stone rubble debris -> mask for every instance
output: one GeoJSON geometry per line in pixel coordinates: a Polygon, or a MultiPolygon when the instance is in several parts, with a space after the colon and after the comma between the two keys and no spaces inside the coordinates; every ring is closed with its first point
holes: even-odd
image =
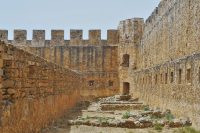
{"type": "Polygon", "coordinates": [[[114,115],[114,117],[104,117],[103,115],[99,116],[85,116],[87,117],[81,116],[79,117],[75,120],[71,120],[69,121],[69,125],[85,125],[89,126],[106,127],[110,127],[131,128],[148,128],[153,127],[157,125],[159,125],[163,127],[173,128],[177,128],[186,126],[190,126],[193,124],[192,123],[189,118],[175,118],[171,112],[170,110],[161,111],[160,109],[150,109],[149,106],[145,105],[140,102],[136,101],[132,101],[131,99],[124,101],[125,100],[120,100],[120,96],[119,95],[111,97],[103,98],[102,98],[96,103],[92,103],[89,108],[90,109],[92,108],[93,110],[84,110],[84,112],[91,112],[95,113],[95,112],[103,114],[101,113],[107,114],[114,115]],[[123,107],[127,106],[127,101],[131,105],[141,105],[141,108],[137,109],[137,108],[130,110],[126,110],[128,109],[123,107]],[[102,108],[105,104],[107,107],[106,111],[103,110],[106,110],[102,108]],[[114,106],[117,110],[113,110],[114,106]],[[117,111],[122,111],[120,112],[115,112],[117,111]]]}

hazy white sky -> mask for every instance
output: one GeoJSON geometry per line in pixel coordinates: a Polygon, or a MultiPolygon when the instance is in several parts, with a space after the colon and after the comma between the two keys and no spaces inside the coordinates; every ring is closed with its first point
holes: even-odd
{"type": "Polygon", "coordinates": [[[32,29],[42,29],[46,30],[46,39],[50,39],[50,29],[65,29],[65,38],[69,40],[69,29],[84,29],[84,38],[87,38],[88,30],[91,29],[102,29],[102,38],[106,38],[106,29],[116,29],[120,20],[136,17],[141,17],[146,19],[151,13],[158,4],[160,0],[0,0],[1,5],[0,12],[0,29],[9,29],[9,39],[13,39],[13,29],[26,29],[28,32],[28,39],[32,39],[32,29]]]}

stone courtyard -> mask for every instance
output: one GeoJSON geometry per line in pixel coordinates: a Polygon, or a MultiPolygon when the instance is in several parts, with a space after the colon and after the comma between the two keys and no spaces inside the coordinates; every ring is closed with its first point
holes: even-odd
{"type": "Polygon", "coordinates": [[[62,117],[51,126],[51,127],[44,129],[42,133],[67,133],[65,132],[74,133],[106,133],[110,132],[123,133],[154,133],[158,132],[169,133],[182,133],[178,129],[191,126],[192,122],[187,118],[181,117],[177,118],[172,114],[170,110],[167,110],[163,112],[159,109],[152,109],[147,105],[145,105],[137,99],[121,100],[119,95],[105,98],[101,98],[97,101],[91,102],[92,103],[87,102],[83,102],[79,104],[73,109],[71,113],[66,113],[66,117],[62,117]]]}

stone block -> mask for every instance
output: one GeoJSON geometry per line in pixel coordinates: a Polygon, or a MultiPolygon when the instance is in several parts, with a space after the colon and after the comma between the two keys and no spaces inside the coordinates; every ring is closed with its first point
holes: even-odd
{"type": "Polygon", "coordinates": [[[118,44],[119,42],[119,31],[117,30],[108,30],[107,33],[107,43],[110,44],[118,44]]]}
{"type": "Polygon", "coordinates": [[[26,45],[27,37],[27,31],[25,30],[14,30],[14,45],[26,45]]]}
{"type": "Polygon", "coordinates": [[[14,81],[12,80],[6,80],[2,82],[2,88],[9,88],[14,87],[14,81]]]}
{"type": "Polygon", "coordinates": [[[64,30],[52,30],[51,33],[51,45],[64,45],[64,30]]]}
{"type": "Polygon", "coordinates": [[[7,42],[8,40],[8,30],[0,30],[0,40],[7,42]]]}
{"type": "Polygon", "coordinates": [[[101,43],[101,30],[89,30],[89,44],[92,45],[100,45],[101,43]]]}
{"type": "Polygon", "coordinates": [[[31,45],[34,46],[45,46],[45,30],[33,30],[33,35],[31,45]]]}
{"type": "Polygon", "coordinates": [[[83,34],[83,30],[70,30],[70,45],[81,45],[82,44],[83,34]]]}

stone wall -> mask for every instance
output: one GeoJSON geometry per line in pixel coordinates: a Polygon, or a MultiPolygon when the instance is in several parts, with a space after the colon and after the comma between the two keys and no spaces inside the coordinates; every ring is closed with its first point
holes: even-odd
{"type": "Polygon", "coordinates": [[[119,76],[118,72],[114,73],[114,72],[96,72],[90,73],[90,72],[88,73],[83,73],[84,81],[84,86],[82,90],[81,91],[81,95],[83,99],[89,99],[87,100],[95,99],[99,97],[113,96],[114,95],[119,94],[119,76]]]}
{"type": "MultiPolygon", "coordinates": [[[[200,95],[199,90],[200,70],[199,65],[199,55],[200,51],[199,46],[200,42],[200,25],[200,0],[162,0],[157,8],[153,12],[150,17],[146,20],[139,42],[131,43],[136,46],[130,53],[130,64],[136,63],[135,67],[129,66],[126,71],[119,71],[119,75],[125,75],[124,77],[120,76],[121,79],[130,82],[130,91],[133,97],[137,97],[141,98],[149,104],[155,107],[159,107],[163,109],[170,109],[179,116],[184,115],[191,118],[194,126],[199,127],[200,123],[200,108],[199,99],[200,95]],[[134,56],[136,56],[135,60],[131,60],[134,56]],[[136,51],[136,55],[132,54],[136,51]],[[132,68],[137,68],[133,70],[132,68]]],[[[120,32],[120,37],[124,38],[128,35],[132,35],[131,39],[134,38],[134,28],[130,27],[130,23],[125,23],[124,28],[120,32]]],[[[119,45],[124,44],[123,38],[119,45]]],[[[129,45],[125,45],[126,48],[129,48],[129,45]]],[[[119,87],[123,90],[123,85],[119,87]]],[[[123,58],[121,54],[119,58],[123,58]]],[[[124,53],[122,49],[122,54],[124,53]]]]}
{"type": "Polygon", "coordinates": [[[200,51],[199,46],[200,26],[199,28],[200,22],[200,17],[199,12],[200,2],[197,0],[162,0],[159,5],[154,11],[150,17],[146,21],[144,31],[141,44],[139,47],[138,60],[138,66],[140,69],[143,68],[152,67],[158,64],[163,63],[167,61],[172,60],[196,53],[200,51]]]}
{"type": "Polygon", "coordinates": [[[84,80],[81,75],[75,72],[50,62],[40,57],[36,56],[21,49],[17,48],[12,45],[7,45],[3,42],[0,42],[0,104],[0,133],[12,133],[14,132],[19,133],[38,132],[42,128],[46,126],[55,119],[61,116],[65,112],[69,109],[73,107],[80,99],[80,90],[84,87],[83,84],[84,80]]]}
{"type": "MultiPolygon", "coordinates": [[[[118,27],[119,33],[119,43],[120,41],[118,48],[118,59],[120,64],[119,67],[120,86],[120,93],[123,94],[123,83],[126,82],[130,84],[130,88],[132,88],[133,87],[135,82],[134,81],[133,77],[131,76],[131,72],[137,69],[137,62],[138,46],[140,43],[141,38],[143,33],[143,29],[144,21],[142,18],[132,18],[134,19],[130,19],[121,21],[118,27]],[[123,59],[127,56],[128,59],[123,59]]],[[[129,93],[134,93],[130,90],[131,92],[129,93]]]]}
{"type": "MultiPolygon", "coordinates": [[[[85,78],[85,88],[91,88],[87,91],[89,98],[91,95],[95,96],[99,95],[100,96],[105,96],[100,93],[104,91],[105,92],[110,92],[106,94],[116,94],[116,90],[119,90],[119,86],[118,69],[119,64],[118,61],[118,49],[119,37],[118,30],[107,30],[107,40],[101,40],[101,30],[90,30],[88,34],[88,39],[86,40],[83,39],[83,30],[70,30],[70,40],[65,40],[64,30],[51,30],[51,40],[45,40],[45,30],[33,30],[33,36],[32,40],[27,40],[27,34],[26,30],[14,30],[14,40],[8,40],[8,30],[0,30],[0,39],[1,39],[23,49],[57,64],[64,67],[75,71],[82,74],[85,78]],[[92,79],[94,78],[95,85],[88,86],[92,79]],[[113,82],[113,85],[107,86],[108,82],[113,82]],[[113,74],[115,76],[113,79],[113,74]]],[[[86,93],[83,94],[86,96],[86,93]]]]}
{"type": "Polygon", "coordinates": [[[163,63],[154,67],[136,71],[132,73],[132,78],[133,76],[136,83],[133,92],[134,97],[139,97],[152,106],[161,108],[162,109],[171,109],[176,116],[184,116],[189,117],[192,121],[194,126],[199,127],[200,123],[200,102],[199,104],[200,98],[200,54],[192,54],[194,55],[187,56],[180,59],[175,60],[163,63]]]}

